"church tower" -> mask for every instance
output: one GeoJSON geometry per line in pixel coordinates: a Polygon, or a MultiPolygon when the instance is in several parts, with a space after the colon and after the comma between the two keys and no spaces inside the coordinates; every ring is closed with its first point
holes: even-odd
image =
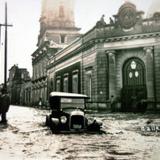
{"type": "Polygon", "coordinates": [[[74,14],[74,0],[42,0],[42,4],[40,22],[40,33],[38,39],[38,46],[42,45],[45,41],[50,41],[51,43],[59,48],[63,48],[64,47],[80,35],[78,31],[81,29],[75,27],[74,14]]]}

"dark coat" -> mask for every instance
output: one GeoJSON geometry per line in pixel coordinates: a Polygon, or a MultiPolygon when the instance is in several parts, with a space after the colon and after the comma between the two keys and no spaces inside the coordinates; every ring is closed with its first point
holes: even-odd
{"type": "Polygon", "coordinates": [[[2,101],[2,95],[0,95],[0,113],[1,113],[2,101]]]}
{"type": "Polygon", "coordinates": [[[0,113],[4,113],[8,112],[10,104],[10,98],[8,94],[3,94],[0,99],[1,100],[0,107],[0,113]]]}

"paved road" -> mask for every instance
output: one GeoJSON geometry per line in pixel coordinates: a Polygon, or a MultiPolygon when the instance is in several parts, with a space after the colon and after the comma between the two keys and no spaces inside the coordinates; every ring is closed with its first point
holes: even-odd
{"type": "Polygon", "coordinates": [[[156,132],[144,131],[144,126],[152,126],[156,126],[160,125],[159,115],[125,114],[115,113],[117,114],[92,114],[87,116],[92,117],[97,117],[104,122],[103,128],[106,132],[106,134],[84,134],[56,135],[53,134],[44,126],[45,116],[48,112],[48,111],[16,106],[11,106],[8,116],[9,121],[8,126],[0,125],[0,159],[11,160],[136,160],[160,160],[160,132],[156,132]],[[150,124],[146,125],[148,121],[150,124]]]}

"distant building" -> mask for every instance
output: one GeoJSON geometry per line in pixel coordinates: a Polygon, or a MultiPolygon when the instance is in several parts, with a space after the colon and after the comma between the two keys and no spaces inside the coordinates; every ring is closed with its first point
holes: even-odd
{"type": "Polygon", "coordinates": [[[42,103],[47,106],[48,95],[47,86],[48,88],[47,69],[47,64],[51,56],[52,56],[58,51],[65,47],[78,37],[80,36],[79,32],[77,32],[81,29],[75,27],[73,5],[73,0],[60,0],[62,1],[56,0],[43,0],[42,3],[42,9],[40,21],[40,33],[38,37],[38,42],[37,46],[38,46],[37,50],[32,54],[32,64],[33,68],[32,87],[32,101],[34,105],[37,105],[40,98],[42,98],[42,103]]]}
{"type": "Polygon", "coordinates": [[[30,79],[26,80],[24,84],[22,85],[20,95],[21,99],[20,97],[21,103],[21,105],[30,106],[32,106],[31,96],[32,90],[32,83],[31,79],[29,80],[30,79]]]}
{"type": "Polygon", "coordinates": [[[117,14],[114,15],[114,18],[110,18],[110,24],[105,24],[103,17],[99,20],[95,26],[80,38],[74,41],[70,45],[54,54],[49,61],[47,69],[49,87],[50,87],[57,91],[82,93],[87,94],[90,98],[87,107],[92,108],[109,110],[134,111],[143,111],[147,109],[155,109],[160,108],[160,29],[160,13],[155,11],[155,13],[149,18],[143,19],[143,11],[138,11],[135,5],[129,2],[125,2],[119,9],[117,14]]]}
{"type": "MultiPolygon", "coordinates": [[[[29,72],[28,73],[27,69],[23,68],[19,68],[18,65],[14,65],[14,67],[13,65],[9,71],[8,88],[9,93],[11,98],[11,104],[16,105],[25,105],[25,100],[24,102],[25,98],[23,92],[24,91],[25,93],[24,89],[24,86],[26,86],[26,83],[31,82],[31,77],[30,79],[29,72]]],[[[31,84],[30,87],[31,89],[31,84]]],[[[27,93],[30,94],[32,93],[27,93]]],[[[29,92],[31,92],[30,90],[29,92]]]]}

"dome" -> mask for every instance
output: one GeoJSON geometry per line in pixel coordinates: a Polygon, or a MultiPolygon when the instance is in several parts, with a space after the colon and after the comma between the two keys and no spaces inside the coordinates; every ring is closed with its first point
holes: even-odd
{"type": "Polygon", "coordinates": [[[154,0],[152,1],[147,13],[147,17],[152,17],[155,12],[160,12],[160,0],[154,0]]]}

